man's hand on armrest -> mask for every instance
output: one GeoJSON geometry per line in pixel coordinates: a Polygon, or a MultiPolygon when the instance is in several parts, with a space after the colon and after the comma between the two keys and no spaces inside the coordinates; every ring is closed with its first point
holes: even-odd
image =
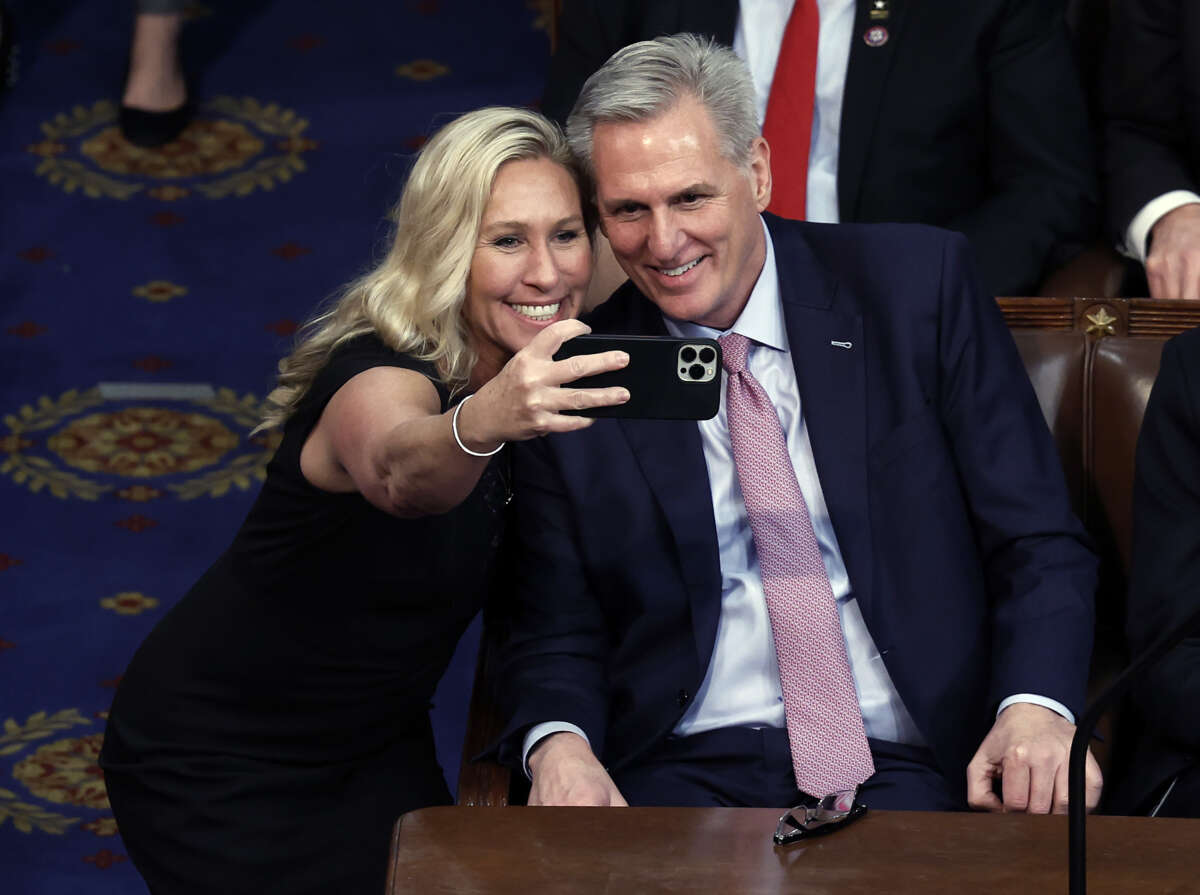
{"type": "Polygon", "coordinates": [[[1200,204],[1184,204],[1163,215],[1152,227],[1150,248],[1145,265],[1151,298],[1200,299],[1200,204]]]}
{"type": "Polygon", "coordinates": [[[595,756],[586,740],[572,732],[558,732],[545,737],[533,746],[528,757],[528,766],[533,779],[528,804],[534,806],[627,806],[626,802],[607,772],[595,756]]]}

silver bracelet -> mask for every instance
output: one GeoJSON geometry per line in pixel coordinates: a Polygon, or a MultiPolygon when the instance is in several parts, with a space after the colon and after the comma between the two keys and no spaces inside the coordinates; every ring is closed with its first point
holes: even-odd
{"type": "Polygon", "coordinates": [[[465,445],[460,436],[458,429],[458,420],[459,414],[462,408],[470,398],[474,397],[473,393],[463,398],[456,407],[452,416],[452,430],[455,440],[460,448],[469,455],[475,457],[489,457],[494,455],[500,451],[506,444],[503,442],[493,450],[485,452],[477,452],[472,450],[465,445]]]}

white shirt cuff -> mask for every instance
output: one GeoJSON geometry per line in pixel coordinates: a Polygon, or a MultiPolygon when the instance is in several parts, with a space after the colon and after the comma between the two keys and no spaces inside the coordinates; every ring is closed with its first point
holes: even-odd
{"type": "Polygon", "coordinates": [[[1001,702],[996,715],[1011,705],[1018,703],[1028,703],[1038,705],[1053,711],[1066,719],[1074,726],[1076,717],[1062,704],[1052,699],[1033,694],[1022,693],[1012,695],[1001,702]]]}
{"type": "Polygon", "coordinates": [[[543,739],[552,734],[560,732],[570,732],[578,734],[590,745],[590,741],[582,729],[575,725],[568,722],[542,722],[531,727],[524,738],[522,760],[522,765],[527,778],[533,780],[528,765],[528,757],[534,746],[543,739]]]}
{"type": "Polygon", "coordinates": [[[1175,190],[1166,193],[1148,202],[1134,217],[1127,228],[1124,245],[1120,247],[1125,254],[1140,261],[1144,264],[1147,256],[1147,240],[1154,225],[1166,214],[1186,204],[1200,203],[1200,195],[1188,190],[1175,190]]]}

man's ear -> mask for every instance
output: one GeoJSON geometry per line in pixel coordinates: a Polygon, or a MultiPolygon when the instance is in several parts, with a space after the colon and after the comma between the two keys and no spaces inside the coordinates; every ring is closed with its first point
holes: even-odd
{"type": "Polygon", "coordinates": [[[770,148],[765,138],[759,136],[752,142],[750,156],[750,169],[757,209],[760,213],[765,210],[770,202],[772,190],[772,179],[770,161],[770,148]]]}

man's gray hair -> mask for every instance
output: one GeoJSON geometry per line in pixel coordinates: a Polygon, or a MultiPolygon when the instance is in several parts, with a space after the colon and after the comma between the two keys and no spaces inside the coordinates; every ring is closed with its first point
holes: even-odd
{"type": "Polygon", "coordinates": [[[696,99],[708,110],[718,134],[722,156],[739,166],[749,163],[751,144],[760,132],[756,117],[754,86],[746,64],[730,49],[712,40],[688,32],[630,44],[612,55],[607,62],[586,81],[567,120],[568,142],[591,176],[593,171],[592,152],[595,125],[607,122],[640,122],[659,116],[688,95],[696,99]]]}

